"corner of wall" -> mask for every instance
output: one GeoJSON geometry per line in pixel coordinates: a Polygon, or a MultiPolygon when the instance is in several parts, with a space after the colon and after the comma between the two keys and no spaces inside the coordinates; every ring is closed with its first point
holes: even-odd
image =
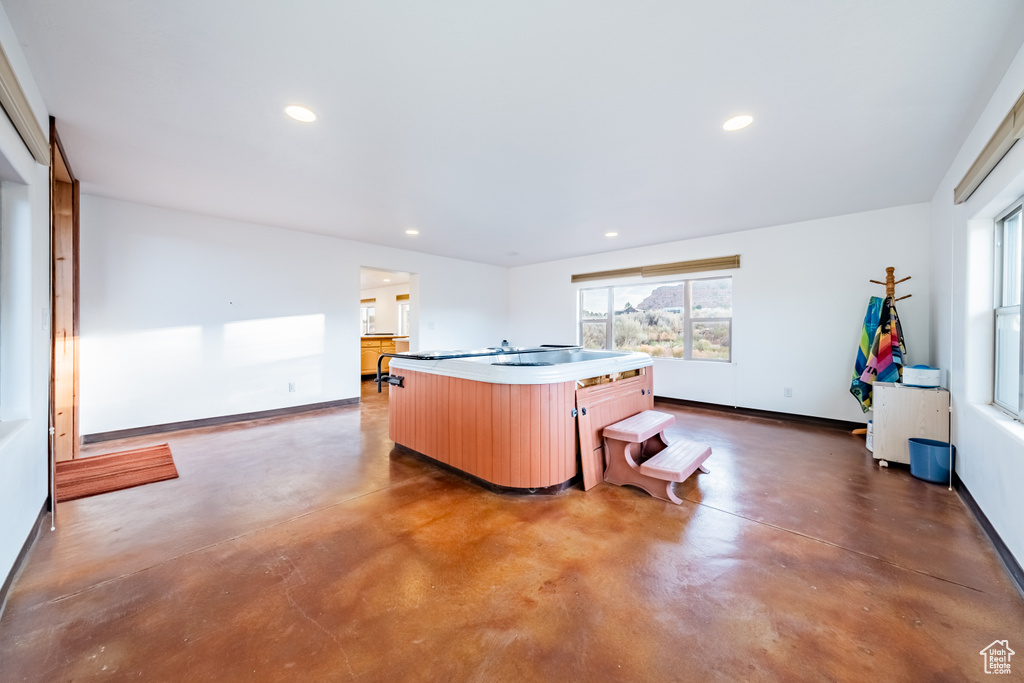
{"type": "MultiPolygon", "coordinates": [[[[38,518],[39,511],[48,496],[49,470],[47,439],[48,420],[50,341],[48,327],[50,305],[49,288],[49,167],[37,164],[8,119],[3,116],[0,120],[0,248],[3,252],[0,272],[0,440],[0,577],[9,578],[15,563],[38,518]]],[[[5,12],[0,8],[0,41],[40,122],[46,122],[48,115],[5,12]]]]}

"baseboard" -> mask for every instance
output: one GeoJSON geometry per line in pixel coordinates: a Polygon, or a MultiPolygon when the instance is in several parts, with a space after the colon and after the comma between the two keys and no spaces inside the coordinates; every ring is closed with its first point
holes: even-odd
{"type": "Polygon", "coordinates": [[[1004,566],[1020,593],[1024,597],[1024,569],[1008,548],[958,475],[954,471],[953,476],[953,485],[964,503],[973,514],[981,527],[995,548],[1004,566]]]}
{"type": "Polygon", "coordinates": [[[82,444],[89,444],[119,439],[192,429],[292,415],[324,409],[357,404],[361,401],[358,397],[323,402],[240,414],[221,416],[119,430],[82,435],[82,444]]]}
{"type": "Polygon", "coordinates": [[[734,414],[769,419],[784,420],[851,431],[855,429],[864,429],[867,422],[861,423],[834,419],[739,407],[735,407],[717,404],[665,397],[656,396],[654,400],[677,405],[705,409],[734,414]]]}
{"type": "Polygon", "coordinates": [[[43,503],[34,525],[23,545],[0,589],[0,619],[5,609],[10,589],[22,568],[37,538],[44,519],[50,510],[50,499],[48,496],[43,503]]]}

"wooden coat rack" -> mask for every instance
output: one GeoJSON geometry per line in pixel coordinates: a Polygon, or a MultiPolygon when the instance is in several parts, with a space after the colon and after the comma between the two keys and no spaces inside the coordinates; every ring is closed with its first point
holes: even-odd
{"type": "Polygon", "coordinates": [[[886,267],[886,277],[884,282],[873,280],[869,281],[873,283],[886,286],[886,297],[891,298],[895,301],[899,301],[911,297],[911,294],[897,298],[895,296],[895,286],[911,279],[911,275],[895,281],[894,271],[894,267],[886,267]]]}
{"type": "MultiPolygon", "coordinates": [[[[901,280],[896,280],[896,268],[889,266],[886,270],[886,282],[882,283],[876,280],[867,281],[879,285],[886,285],[886,297],[890,298],[894,301],[901,301],[904,299],[908,299],[914,295],[910,294],[896,298],[896,286],[910,280],[910,274],[901,280]]],[[[853,434],[867,434],[867,429],[854,429],[853,434]]]]}

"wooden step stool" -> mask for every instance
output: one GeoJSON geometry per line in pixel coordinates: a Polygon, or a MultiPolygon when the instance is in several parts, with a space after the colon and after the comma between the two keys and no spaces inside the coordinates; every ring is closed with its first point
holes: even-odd
{"type": "Polygon", "coordinates": [[[702,465],[712,452],[711,447],[705,444],[681,439],[669,443],[663,431],[675,422],[674,416],[653,410],[647,410],[607,427],[603,431],[606,460],[605,480],[618,485],[631,485],[639,487],[654,497],[681,505],[682,500],[675,495],[673,483],[684,481],[697,470],[706,473],[710,471],[702,465]]]}

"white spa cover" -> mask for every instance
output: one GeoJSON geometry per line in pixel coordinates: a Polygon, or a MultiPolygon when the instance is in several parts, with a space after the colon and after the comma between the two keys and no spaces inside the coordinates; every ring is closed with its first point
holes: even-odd
{"type": "MultiPolygon", "coordinates": [[[[495,384],[544,384],[580,380],[654,365],[651,357],[646,353],[579,349],[562,349],[541,353],[519,354],[513,353],[491,356],[434,360],[420,360],[409,358],[395,357],[390,360],[390,372],[397,375],[401,369],[495,384]],[[552,363],[549,365],[495,365],[495,363],[552,363]]],[[[419,352],[441,354],[446,352],[419,352]]]]}

